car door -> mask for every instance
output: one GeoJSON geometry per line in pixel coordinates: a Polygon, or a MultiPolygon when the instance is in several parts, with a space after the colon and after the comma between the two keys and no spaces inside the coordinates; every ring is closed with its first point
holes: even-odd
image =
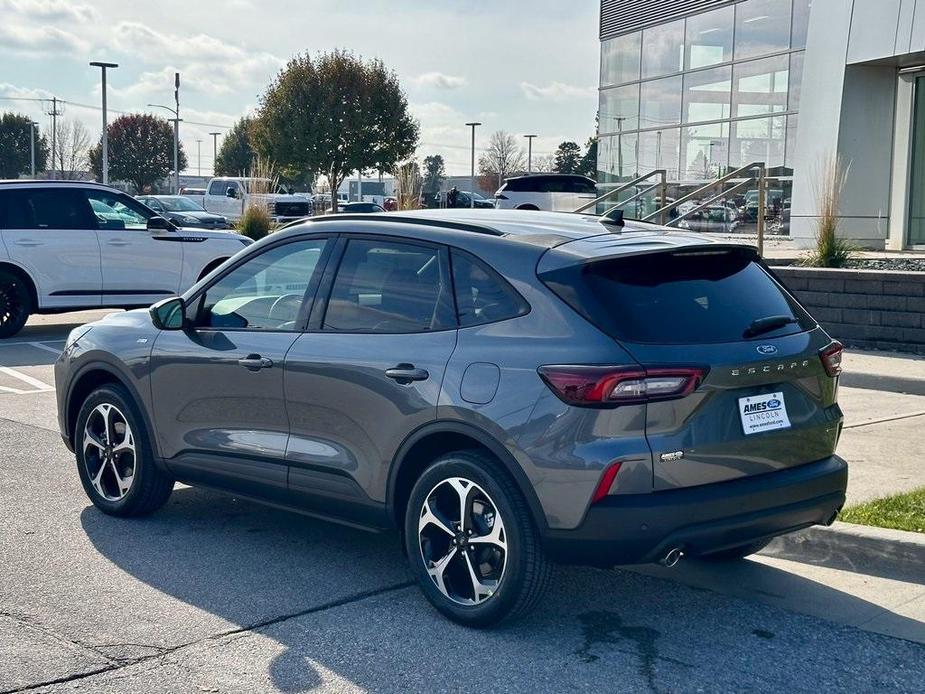
{"type": "Polygon", "coordinates": [[[0,226],[4,245],[11,260],[26,270],[35,281],[39,304],[42,308],[99,306],[101,288],[100,249],[87,201],[78,187],[60,185],[12,189],[0,192],[0,226]]]}
{"type": "Polygon", "coordinates": [[[86,190],[86,196],[94,215],[101,256],[102,288],[102,306],[149,305],[159,300],[179,293],[183,262],[182,236],[175,231],[163,229],[148,230],[147,223],[153,212],[130,196],[115,190],[101,188],[86,190]]]}
{"type": "Polygon", "coordinates": [[[326,301],[315,304],[308,332],[298,337],[286,358],[285,394],[292,429],[286,456],[290,466],[289,487],[294,503],[371,524],[383,508],[389,463],[407,434],[436,417],[436,407],[446,365],[456,345],[456,326],[446,248],[403,239],[351,236],[343,245],[336,271],[324,282],[331,287],[326,301]]]}
{"type": "Polygon", "coordinates": [[[305,321],[330,244],[324,236],[282,241],[240,261],[188,301],[186,329],[159,333],[151,354],[151,383],[159,450],[178,479],[224,487],[245,494],[275,498],[285,496],[287,474],[285,456],[289,427],[283,388],[285,358],[305,321]]]}

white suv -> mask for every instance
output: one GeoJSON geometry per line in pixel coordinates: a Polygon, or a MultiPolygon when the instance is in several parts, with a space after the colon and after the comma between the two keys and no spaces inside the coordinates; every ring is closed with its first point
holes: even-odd
{"type": "Polygon", "coordinates": [[[88,182],[41,181],[0,181],[0,339],[17,334],[32,313],[51,313],[98,307],[141,307],[183,291],[252,241],[232,231],[209,231],[178,228],[133,198],[109,187],[88,182]]]}
{"type": "Polygon", "coordinates": [[[597,195],[595,181],[585,176],[573,174],[538,174],[508,178],[495,194],[495,207],[499,209],[515,209],[571,212],[595,199],[597,195]]]}

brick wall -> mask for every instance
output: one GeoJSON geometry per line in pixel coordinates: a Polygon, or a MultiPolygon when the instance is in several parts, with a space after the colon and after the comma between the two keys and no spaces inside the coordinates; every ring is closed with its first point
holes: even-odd
{"type": "Polygon", "coordinates": [[[848,346],[920,353],[925,354],[925,273],[911,272],[783,267],[773,267],[773,271],[830,334],[848,346]]]}

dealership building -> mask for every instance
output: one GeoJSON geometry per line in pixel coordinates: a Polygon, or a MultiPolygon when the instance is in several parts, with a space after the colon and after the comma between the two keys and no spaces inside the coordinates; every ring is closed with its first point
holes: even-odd
{"type": "Polygon", "coordinates": [[[764,162],[769,177],[767,197],[784,223],[778,227],[804,247],[812,244],[817,220],[821,182],[835,157],[847,171],[839,208],[839,232],[866,247],[884,249],[925,248],[925,0],[602,0],[600,23],[601,55],[599,120],[598,181],[614,186],[657,169],[665,169],[673,195],[683,194],[749,163],[764,162]]]}

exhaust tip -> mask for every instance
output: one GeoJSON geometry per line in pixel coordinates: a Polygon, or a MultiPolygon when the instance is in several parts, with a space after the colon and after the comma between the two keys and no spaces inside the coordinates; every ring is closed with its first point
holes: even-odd
{"type": "Polygon", "coordinates": [[[676,547],[669,550],[661,560],[659,563],[666,567],[671,568],[677,564],[683,556],[683,553],[681,549],[676,547]]]}

